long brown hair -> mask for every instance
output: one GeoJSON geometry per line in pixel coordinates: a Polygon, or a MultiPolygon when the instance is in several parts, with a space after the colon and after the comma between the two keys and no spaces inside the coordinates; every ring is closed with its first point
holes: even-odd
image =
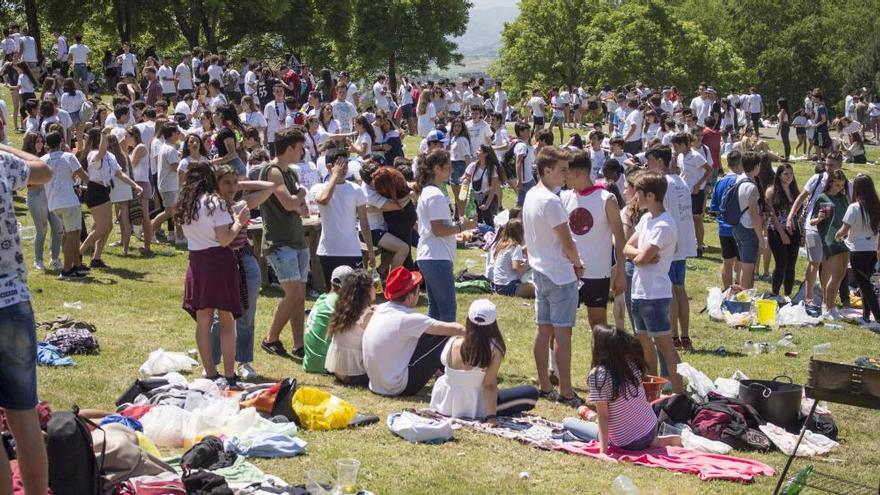
{"type": "Polygon", "coordinates": [[[520,245],[524,244],[524,228],[521,219],[509,219],[508,221],[500,231],[497,236],[493,248],[493,256],[497,257],[504,250],[520,245]]]}
{"type": "Polygon", "coordinates": [[[503,356],[506,352],[506,346],[497,323],[497,321],[487,325],[481,325],[474,322],[468,318],[465,327],[465,334],[460,349],[462,360],[466,365],[479,368],[487,368],[491,363],[494,349],[498,349],[503,356]]]}
{"type": "Polygon", "coordinates": [[[225,203],[219,197],[219,188],[211,164],[207,162],[196,162],[190,164],[185,176],[184,181],[180,189],[180,196],[174,216],[175,224],[186,225],[198,220],[199,198],[203,195],[209,196],[206,202],[207,213],[211,216],[218,207],[225,208],[225,203]]]}
{"type": "Polygon", "coordinates": [[[360,317],[371,302],[370,293],[374,289],[372,276],[364,270],[356,270],[344,278],[338,293],[338,298],[335,304],[333,313],[330,318],[327,329],[328,337],[348,331],[357,323],[360,317]]]}
{"type": "Polygon", "coordinates": [[[610,380],[610,386],[612,393],[611,400],[629,396],[637,397],[642,384],[639,374],[644,375],[647,369],[647,365],[640,342],[627,332],[616,327],[604,324],[599,324],[592,329],[592,370],[600,367],[604,368],[606,380],[610,380]],[[638,370],[637,374],[633,369],[638,370]]]}
{"type": "Polygon", "coordinates": [[[415,188],[416,192],[421,193],[425,186],[433,182],[435,174],[434,167],[442,166],[450,163],[450,154],[446,151],[441,149],[437,149],[425,154],[418,155],[418,167],[415,188]]]}
{"type": "Polygon", "coordinates": [[[860,205],[863,220],[868,224],[875,235],[880,231],[880,202],[872,178],[865,174],[858,174],[853,181],[853,201],[860,205]]]}

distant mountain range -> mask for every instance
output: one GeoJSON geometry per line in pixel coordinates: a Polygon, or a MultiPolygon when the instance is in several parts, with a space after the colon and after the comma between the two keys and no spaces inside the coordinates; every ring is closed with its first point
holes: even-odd
{"type": "Polygon", "coordinates": [[[511,0],[472,0],[475,5],[471,8],[467,29],[464,35],[454,39],[458,46],[458,51],[464,56],[463,65],[459,66],[452,66],[445,71],[440,71],[443,76],[455,76],[462,72],[485,72],[489,65],[498,58],[498,51],[501,46],[501,34],[505,22],[509,22],[515,19],[519,12],[518,2],[511,0]]]}

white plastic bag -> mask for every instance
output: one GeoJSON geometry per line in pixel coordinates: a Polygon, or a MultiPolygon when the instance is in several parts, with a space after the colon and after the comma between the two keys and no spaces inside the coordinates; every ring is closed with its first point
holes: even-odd
{"type": "Polygon", "coordinates": [[[719,377],[714,381],[715,391],[725,397],[734,399],[738,397],[739,391],[739,382],[728,378],[719,377]]]}
{"type": "Polygon", "coordinates": [[[726,455],[732,450],[731,446],[719,441],[714,441],[693,433],[689,428],[684,428],[681,433],[682,447],[700,452],[726,455]]]}
{"type": "Polygon", "coordinates": [[[814,318],[807,313],[803,302],[796,304],[790,304],[782,307],[778,310],[777,317],[777,324],[780,326],[809,326],[821,324],[821,318],[814,318]]]}
{"type": "Polygon", "coordinates": [[[710,319],[716,321],[722,321],[724,317],[722,309],[723,295],[721,289],[717,287],[713,287],[709,289],[707,300],[707,312],[710,319]]]}
{"type": "Polygon", "coordinates": [[[687,390],[700,399],[704,399],[710,391],[715,391],[715,386],[709,377],[686,362],[682,362],[677,365],[676,371],[687,383],[687,390]]]}
{"type": "MultiPolygon", "coordinates": [[[[827,453],[839,446],[838,443],[823,435],[806,430],[803,439],[798,447],[796,456],[801,457],[810,457],[827,453]]],[[[797,435],[788,432],[780,427],[771,423],[767,423],[759,426],[759,429],[768,436],[771,441],[780,451],[789,456],[791,455],[797,442],[797,435]]]]}
{"type": "Polygon", "coordinates": [[[179,448],[184,446],[184,431],[191,419],[192,413],[175,406],[163,405],[159,405],[154,407],[143,416],[140,421],[143,426],[145,435],[159,447],[179,448]]]}
{"type": "Polygon", "coordinates": [[[198,362],[189,357],[185,354],[180,352],[167,352],[162,349],[158,349],[150,353],[149,357],[146,361],[139,369],[141,374],[149,376],[163,375],[172,372],[189,372],[193,367],[198,366],[198,362]]]}
{"type": "Polygon", "coordinates": [[[441,443],[453,438],[452,422],[450,420],[438,421],[422,417],[406,411],[402,412],[389,415],[387,421],[388,428],[395,434],[410,442],[415,443],[427,442],[428,443],[441,443]]]}
{"type": "MultiPolygon", "coordinates": [[[[205,400],[192,412],[183,434],[184,439],[189,440],[193,440],[202,435],[207,434],[215,434],[226,433],[225,424],[236,417],[239,411],[238,401],[235,399],[215,399],[213,400],[205,400]]],[[[188,395],[187,402],[189,402],[189,397],[188,395]]]]}

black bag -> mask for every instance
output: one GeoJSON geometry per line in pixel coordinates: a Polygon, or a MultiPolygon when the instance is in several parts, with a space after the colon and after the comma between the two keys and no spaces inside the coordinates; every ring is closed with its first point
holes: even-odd
{"type": "Polygon", "coordinates": [[[801,425],[805,419],[807,429],[815,433],[821,434],[831,439],[836,441],[838,437],[838,428],[834,420],[831,415],[822,415],[815,413],[808,419],[801,415],[801,425]]]}
{"type": "Polygon", "coordinates": [[[225,452],[223,442],[218,438],[214,436],[206,436],[203,440],[195,444],[182,455],[180,465],[186,470],[202,469],[213,470],[224,468],[233,465],[238,456],[233,452],[225,452]]]}
{"type": "Polygon", "coordinates": [[[298,387],[296,377],[291,377],[282,381],[274,402],[271,412],[271,416],[283,416],[289,420],[294,422],[297,426],[300,426],[299,420],[292,406],[292,399],[298,387]]]}
{"type": "MultiPolygon", "coordinates": [[[[514,180],[517,178],[516,171],[516,165],[515,146],[521,141],[518,139],[514,139],[509,142],[509,146],[502,157],[501,166],[503,174],[507,177],[508,180],[514,180]]],[[[531,178],[524,177],[524,182],[529,182],[531,178]]]]}
{"type": "Polygon", "coordinates": [[[196,470],[198,471],[188,472],[183,475],[181,479],[188,495],[233,495],[233,491],[229,487],[224,477],[209,471],[196,470]]]}
{"type": "Polygon", "coordinates": [[[59,495],[99,495],[103,489],[103,464],[105,455],[106,441],[102,446],[101,463],[99,467],[93,447],[93,443],[89,425],[103,431],[100,427],[86,418],[80,417],[78,407],[74,406],[72,412],[54,412],[47,426],[47,451],[49,471],[49,485],[53,493],[59,495]]]}
{"type": "Polygon", "coordinates": [[[725,443],[738,450],[746,450],[767,451],[772,448],[772,444],[767,436],[757,428],[765,423],[754,407],[736,399],[729,399],[714,393],[710,393],[706,403],[698,405],[694,411],[694,417],[689,424],[696,433],[707,438],[725,443]]]}
{"type": "Polygon", "coordinates": [[[658,424],[664,422],[673,425],[679,423],[688,423],[694,415],[694,411],[697,405],[687,394],[678,394],[655,402],[652,406],[658,418],[658,424]]]}
{"type": "Polygon", "coordinates": [[[164,378],[155,377],[157,378],[137,379],[129,386],[127,390],[120,395],[115,402],[116,406],[120,406],[123,404],[132,403],[137,397],[139,395],[159,387],[165,386],[170,383],[164,378]]]}

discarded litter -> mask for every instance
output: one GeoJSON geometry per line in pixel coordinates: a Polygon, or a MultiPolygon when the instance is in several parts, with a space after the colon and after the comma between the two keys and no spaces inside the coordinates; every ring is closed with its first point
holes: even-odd
{"type": "Polygon", "coordinates": [[[80,301],[77,301],[73,302],[64,302],[63,304],[63,308],[66,309],[72,309],[81,310],[82,308],[82,302],[80,301]]]}
{"type": "Polygon", "coordinates": [[[827,329],[832,330],[843,330],[844,328],[842,325],[838,324],[829,323],[825,323],[824,327],[827,329]]]}
{"type": "Polygon", "coordinates": [[[624,475],[619,475],[612,483],[612,493],[616,495],[638,495],[639,491],[632,479],[624,475]]]}
{"type": "Polygon", "coordinates": [[[812,351],[814,355],[822,355],[830,353],[832,349],[832,343],[825,343],[819,344],[813,347],[812,351]]]}
{"type": "Polygon", "coordinates": [[[529,472],[525,471],[521,472],[520,471],[519,476],[520,480],[522,480],[526,481],[530,479],[530,475],[529,472]]]}

